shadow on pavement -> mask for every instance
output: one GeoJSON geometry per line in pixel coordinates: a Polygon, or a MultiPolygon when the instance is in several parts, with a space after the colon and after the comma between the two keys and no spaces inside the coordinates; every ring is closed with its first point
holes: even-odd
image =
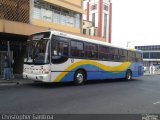
{"type": "MultiPolygon", "coordinates": [[[[69,82],[57,83],[51,83],[37,82],[32,82],[34,83],[29,83],[28,85],[33,87],[44,88],[54,88],[69,87],[77,87],[73,82],[69,82]]],[[[105,84],[114,83],[118,83],[133,82],[137,82],[142,80],[136,79],[132,79],[134,80],[127,81],[123,79],[108,79],[106,80],[94,80],[85,82],[85,84],[83,85],[78,85],[81,86],[93,85],[100,84],[104,84],[107,83],[105,84]]]]}

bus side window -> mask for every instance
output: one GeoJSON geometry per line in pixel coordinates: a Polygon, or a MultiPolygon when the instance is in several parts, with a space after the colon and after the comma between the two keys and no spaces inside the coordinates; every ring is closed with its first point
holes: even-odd
{"type": "Polygon", "coordinates": [[[120,61],[119,49],[117,48],[115,48],[114,59],[114,61],[120,61]]]}
{"type": "Polygon", "coordinates": [[[108,50],[107,52],[106,47],[100,45],[99,48],[99,59],[104,60],[108,59],[107,58],[107,54],[108,50]]]}
{"type": "Polygon", "coordinates": [[[135,52],[131,51],[128,51],[128,61],[135,62],[136,56],[135,52]]]}
{"type": "Polygon", "coordinates": [[[124,61],[127,61],[128,52],[125,50],[124,51],[124,58],[125,56],[124,61]]]}
{"type": "Polygon", "coordinates": [[[58,63],[56,64],[60,63],[58,64],[65,62],[68,58],[69,53],[68,46],[69,48],[68,42],[55,40],[54,41],[52,44],[52,54],[51,59],[52,57],[52,63],[58,63]]]}
{"type": "Polygon", "coordinates": [[[53,52],[55,56],[68,56],[68,43],[67,42],[59,41],[55,41],[55,45],[53,49],[53,52]]]}
{"type": "Polygon", "coordinates": [[[112,47],[110,47],[109,50],[109,60],[114,61],[114,57],[115,49],[112,47]]]}
{"type": "Polygon", "coordinates": [[[93,44],[89,43],[86,43],[85,46],[85,55],[87,58],[96,59],[98,58],[98,45],[93,44]]]}
{"type": "Polygon", "coordinates": [[[75,41],[71,41],[71,55],[72,57],[76,57],[80,58],[84,57],[84,43],[83,42],[75,41]]]}
{"type": "Polygon", "coordinates": [[[142,58],[142,54],[140,53],[136,53],[136,62],[142,62],[143,61],[142,58]]]}
{"type": "Polygon", "coordinates": [[[121,63],[122,62],[126,61],[126,51],[125,50],[121,50],[120,59],[121,63]]]}
{"type": "Polygon", "coordinates": [[[131,51],[128,51],[128,61],[132,61],[132,56],[131,51]]]}

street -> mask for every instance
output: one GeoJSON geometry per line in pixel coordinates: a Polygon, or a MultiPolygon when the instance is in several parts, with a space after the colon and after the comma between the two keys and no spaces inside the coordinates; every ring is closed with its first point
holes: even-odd
{"type": "Polygon", "coordinates": [[[28,114],[35,113],[41,113],[50,114],[48,113],[57,114],[55,113],[64,114],[122,114],[140,114],[151,113],[158,114],[160,110],[160,82],[159,75],[145,76],[129,81],[113,80],[97,82],[90,82],[82,86],[75,86],[70,83],[57,84],[33,83],[14,85],[0,85],[0,113],[13,113],[17,114],[24,113],[28,114]]]}

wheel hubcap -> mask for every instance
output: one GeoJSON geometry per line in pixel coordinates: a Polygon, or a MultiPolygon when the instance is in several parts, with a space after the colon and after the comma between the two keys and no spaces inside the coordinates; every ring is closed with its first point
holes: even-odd
{"type": "Polygon", "coordinates": [[[84,79],[83,74],[82,73],[78,73],[76,77],[78,81],[78,83],[82,83],[84,79]]]}
{"type": "Polygon", "coordinates": [[[131,78],[131,74],[129,72],[128,74],[128,80],[132,79],[131,78]]]}

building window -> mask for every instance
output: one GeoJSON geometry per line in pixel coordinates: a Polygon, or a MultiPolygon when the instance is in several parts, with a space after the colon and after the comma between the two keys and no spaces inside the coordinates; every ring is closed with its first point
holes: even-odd
{"type": "Polygon", "coordinates": [[[86,29],[83,29],[83,34],[86,34],[86,29]]]}
{"type": "Polygon", "coordinates": [[[144,60],[145,59],[149,59],[149,52],[144,52],[143,55],[144,60]]]}
{"type": "Polygon", "coordinates": [[[160,53],[158,52],[151,52],[150,54],[150,58],[153,59],[160,59],[159,56],[160,53]]]}
{"type": "Polygon", "coordinates": [[[53,18],[52,22],[58,24],[60,24],[60,12],[56,11],[55,10],[53,14],[53,18]]]}
{"type": "Polygon", "coordinates": [[[74,16],[75,20],[74,25],[76,28],[80,28],[80,14],[75,14],[74,16]]]}
{"type": "Polygon", "coordinates": [[[91,35],[91,29],[89,29],[89,35],[91,35]]]}
{"type": "Polygon", "coordinates": [[[97,8],[97,4],[91,6],[91,11],[94,10],[98,9],[97,8]]]}
{"type": "Polygon", "coordinates": [[[66,15],[64,13],[60,13],[62,14],[59,16],[61,16],[60,21],[61,19],[61,23],[59,24],[64,25],[66,24],[66,15]]]}
{"type": "Polygon", "coordinates": [[[80,13],[78,13],[64,9],[65,8],[60,8],[46,3],[39,0],[36,1],[35,3],[34,1],[33,17],[33,18],[38,19],[44,20],[50,22],[63,25],[69,26],[77,28],[80,28],[80,24],[81,20],[80,22],[81,16],[80,18],[80,13]]]}
{"type": "Polygon", "coordinates": [[[95,13],[92,13],[92,21],[94,27],[95,25],[95,13]]]}
{"type": "Polygon", "coordinates": [[[35,6],[33,10],[33,18],[37,19],[41,19],[41,8],[37,6],[35,6]]]}
{"type": "Polygon", "coordinates": [[[104,31],[103,36],[105,39],[107,36],[107,14],[104,13],[104,20],[103,33],[104,31]]]}
{"type": "Polygon", "coordinates": [[[45,20],[49,22],[52,22],[52,11],[51,10],[43,9],[42,7],[41,11],[42,9],[41,14],[42,20],[45,20]]]}
{"type": "Polygon", "coordinates": [[[106,5],[104,5],[104,10],[107,11],[108,11],[108,6],[106,5]]]}

